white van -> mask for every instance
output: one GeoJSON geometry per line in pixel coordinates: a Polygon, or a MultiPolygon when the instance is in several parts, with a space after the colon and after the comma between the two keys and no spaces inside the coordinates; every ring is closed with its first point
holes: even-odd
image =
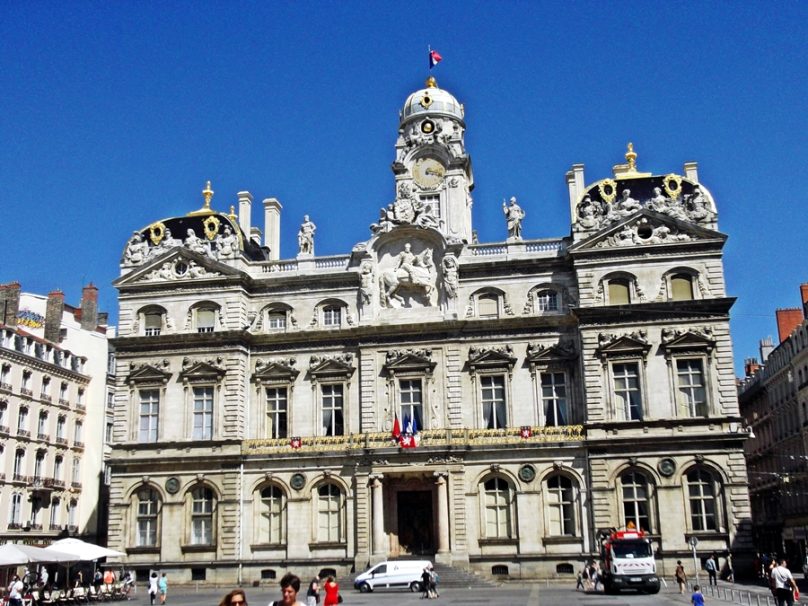
{"type": "Polygon", "coordinates": [[[421,577],[425,568],[432,565],[429,560],[397,560],[395,561],[385,561],[374,566],[357,576],[354,581],[354,587],[364,593],[380,588],[409,588],[412,592],[422,591],[421,577]]]}

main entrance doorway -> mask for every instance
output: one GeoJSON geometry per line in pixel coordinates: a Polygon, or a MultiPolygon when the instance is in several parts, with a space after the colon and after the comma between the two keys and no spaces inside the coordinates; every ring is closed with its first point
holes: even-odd
{"type": "Polygon", "coordinates": [[[434,554],[434,541],[433,491],[402,491],[397,493],[398,533],[399,544],[402,551],[409,554],[417,555],[434,554]]]}

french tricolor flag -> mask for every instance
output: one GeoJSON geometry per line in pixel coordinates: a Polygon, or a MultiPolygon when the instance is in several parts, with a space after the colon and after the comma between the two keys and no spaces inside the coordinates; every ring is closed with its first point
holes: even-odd
{"type": "Polygon", "coordinates": [[[429,68],[431,69],[437,65],[442,59],[442,57],[437,51],[429,49],[429,68]]]}

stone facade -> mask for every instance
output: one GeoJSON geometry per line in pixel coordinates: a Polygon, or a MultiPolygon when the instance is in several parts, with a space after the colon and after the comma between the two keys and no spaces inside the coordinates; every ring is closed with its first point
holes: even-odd
{"type": "Polygon", "coordinates": [[[454,566],[524,578],[569,574],[597,549],[596,530],[633,523],[651,532],[660,554],[660,573],[672,574],[674,561],[689,554],[688,538],[698,536],[703,552],[735,550],[737,563],[751,549],[748,495],[728,322],[732,298],[726,297],[716,207],[692,163],[682,175],[639,173],[633,149],[611,177],[586,186],[581,164],[567,174],[572,229],[568,238],[524,240],[521,227],[538,210],[514,200],[503,206],[503,242],[477,243],[472,223],[473,173],[464,141],[464,106],[432,80],[405,100],[393,164],[395,200],[382,208],[367,240],[354,245],[348,255],[314,256],[314,229],[304,224],[298,257],[282,260],[277,249],[281,203],[265,199],[265,241],[246,216],[214,212],[208,185],[201,210],[147,226],[134,234],[121,261],[115,416],[109,546],[126,552],[129,565],[167,569],[174,579],[233,583],[273,578],[290,568],[303,576],[334,569],[340,576],[390,557],[424,554],[454,566]]]}
{"type": "Polygon", "coordinates": [[[104,492],[101,480],[104,470],[105,414],[107,398],[107,338],[106,315],[97,312],[97,289],[92,285],[84,287],[81,308],[65,304],[62,291],[53,291],[47,297],[21,291],[18,283],[0,285],[0,302],[5,312],[0,323],[0,512],[0,543],[19,542],[46,544],[57,538],[76,534],[93,541],[103,537],[106,530],[105,508],[99,498],[104,492]]]}

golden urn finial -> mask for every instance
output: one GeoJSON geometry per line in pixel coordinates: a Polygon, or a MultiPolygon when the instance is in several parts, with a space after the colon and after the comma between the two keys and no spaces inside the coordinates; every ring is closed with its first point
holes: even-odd
{"type": "Polygon", "coordinates": [[[231,220],[235,221],[237,218],[237,216],[235,212],[235,207],[236,206],[232,205],[230,207],[230,212],[229,216],[231,220]]]}
{"type": "Polygon", "coordinates": [[[627,151],[625,157],[628,163],[628,169],[632,172],[636,172],[636,162],[637,154],[634,150],[632,142],[628,142],[627,147],[627,151]]]}
{"type": "Polygon", "coordinates": [[[214,192],[211,187],[211,180],[207,180],[205,189],[202,192],[204,199],[204,209],[209,210],[211,206],[211,200],[213,196],[214,192]]]}
{"type": "Polygon", "coordinates": [[[438,85],[436,80],[434,76],[429,76],[426,81],[426,87],[429,88],[438,88],[438,85]]]}

